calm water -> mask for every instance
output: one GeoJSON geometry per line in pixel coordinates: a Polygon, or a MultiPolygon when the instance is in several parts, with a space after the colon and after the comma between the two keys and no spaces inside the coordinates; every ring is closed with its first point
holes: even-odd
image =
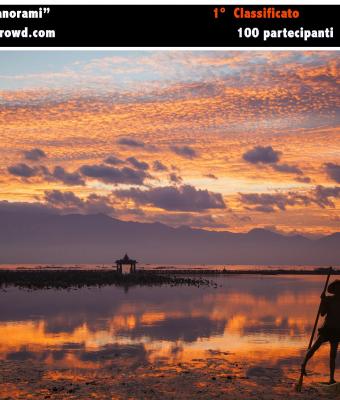
{"type": "MultiPolygon", "coordinates": [[[[210,356],[216,351],[227,352],[237,360],[249,361],[251,365],[274,366],[288,372],[299,364],[308,342],[325,277],[321,276],[300,277],[296,276],[234,276],[222,277],[213,278],[219,284],[218,288],[175,287],[133,287],[126,292],[122,288],[110,287],[62,291],[51,290],[39,291],[29,291],[12,288],[0,293],[0,359],[26,360],[33,359],[43,361],[50,365],[100,368],[104,356],[108,363],[118,352],[139,361],[165,361],[170,364],[210,356]]],[[[310,369],[327,373],[326,359],[328,350],[326,345],[310,365],[310,369]]]]}

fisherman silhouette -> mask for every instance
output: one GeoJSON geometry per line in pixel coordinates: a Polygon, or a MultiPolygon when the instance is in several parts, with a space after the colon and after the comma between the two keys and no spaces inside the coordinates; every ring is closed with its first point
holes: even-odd
{"type": "Polygon", "coordinates": [[[307,363],[324,342],[330,342],[330,377],[329,384],[337,383],[334,378],[335,368],[335,364],[338,346],[340,339],[340,280],[336,280],[328,286],[328,292],[333,296],[327,296],[323,293],[321,296],[321,309],[320,307],[321,316],[325,316],[324,322],[321,328],[318,329],[319,333],[317,339],[307,353],[301,367],[301,373],[306,376],[306,367],[307,363]]]}

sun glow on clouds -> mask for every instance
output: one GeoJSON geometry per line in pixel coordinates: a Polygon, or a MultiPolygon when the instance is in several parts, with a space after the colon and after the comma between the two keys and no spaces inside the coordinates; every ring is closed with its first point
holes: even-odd
{"type": "Polygon", "coordinates": [[[39,66],[34,53],[0,53],[0,155],[3,161],[0,167],[1,199],[16,202],[44,202],[46,191],[70,192],[87,204],[83,210],[95,210],[92,195],[100,196],[94,200],[97,206],[110,199],[111,214],[122,219],[145,221],[162,221],[174,225],[184,224],[212,229],[248,230],[257,226],[272,226],[279,230],[326,233],[336,230],[336,218],[340,195],[337,186],[340,142],[339,121],[339,52],[172,52],[44,52],[39,55],[39,66]],[[208,205],[199,210],[188,210],[187,199],[176,197],[179,202],[175,208],[163,208],[161,202],[153,203],[154,189],[172,186],[180,193],[185,185],[192,187],[195,196],[223,195],[226,208],[217,212],[208,205]],[[240,194],[280,194],[287,196],[291,190],[310,199],[289,205],[283,210],[261,203],[250,205],[241,201],[240,194]],[[270,148],[280,156],[273,163],[260,159],[247,161],[244,154],[255,149],[270,148]],[[134,189],[147,191],[148,203],[138,203],[135,198],[116,196],[117,191],[134,189]],[[322,208],[316,195],[326,196],[328,205],[322,208]],[[315,193],[318,184],[331,190],[315,193]],[[32,160],[24,155],[35,149],[32,160]],[[36,158],[40,149],[46,156],[36,158]],[[302,209],[304,214],[303,224],[300,217],[302,209]]]}

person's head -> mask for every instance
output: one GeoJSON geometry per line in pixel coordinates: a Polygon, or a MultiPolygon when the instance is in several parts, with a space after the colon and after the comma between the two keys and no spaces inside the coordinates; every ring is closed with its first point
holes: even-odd
{"type": "Polygon", "coordinates": [[[328,292],[335,295],[340,295],[340,280],[334,280],[328,287],[328,292]]]}

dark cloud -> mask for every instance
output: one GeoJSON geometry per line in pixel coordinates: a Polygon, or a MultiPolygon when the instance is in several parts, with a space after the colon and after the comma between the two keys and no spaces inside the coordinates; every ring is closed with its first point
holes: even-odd
{"type": "Polygon", "coordinates": [[[287,173],[292,174],[302,175],[303,173],[301,169],[294,165],[284,164],[273,164],[272,167],[275,170],[279,172],[287,173]]]}
{"type": "Polygon", "coordinates": [[[149,168],[149,164],[145,162],[137,160],[135,157],[131,157],[127,158],[127,161],[133,166],[137,169],[140,170],[148,170],[149,168]]]}
{"type": "Polygon", "coordinates": [[[191,147],[187,146],[173,146],[175,145],[169,147],[176,154],[186,158],[194,158],[198,156],[197,152],[191,147]]]}
{"type": "Polygon", "coordinates": [[[178,175],[175,173],[171,173],[170,172],[169,177],[170,182],[178,184],[182,182],[183,181],[182,177],[178,175]]]}
{"type": "Polygon", "coordinates": [[[46,167],[42,165],[35,167],[31,167],[24,163],[20,163],[15,165],[8,167],[8,172],[13,175],[18,176],[22,178],[26,178],[39,177],[45,180],[50,181],[59,181],[65,184],[70,185],[85,185],[85,182],[79,173],[80,172],[67,172],[63,167],[59,166],[55,167],[52,172],[46,167]]]}
{"type": "Polygon", "coordinates": [[[282,153],[280,151],[276,151],[270,146],[265,147],[261,146],[257,146],[250,150],[249,150],[243,154],[243,159],[248,162],[254,164],[262,163],[264,164],[268,164],[277,163],[279,160],[282,153]]]}
{"type": "Polygon", "coordinates": [[[13,175],[26,179],[33,177],[38,177],[44,180],[51,181],[58,181],[68,185],[76,186],[77,185],[84,186],[85,182],[84,177],[95,178],[104,182],[118,184],[118,183],[142,185],[147,177],[151,178],[151,176],[145,172],[145,169],[149,167],[147,163],[140,162],[133,157],[129,157],[129,161],[136,166],[140,167],[137,169],[126,167],[120,168],[103,164],[97,165],[83,165],[79,170],[72,172],[68,172],[62,166],[57,166],[51,171],[46,167],[42,165],[35,167],[31,167],[27,164],[21,163],[8,167],[8,172],[13,175]]]}
{"type": "Polygon", "coordinates": [[[239,222],[246,223],[251,222],[252,220],[252,218],[248,215],[243,215],[236,213],[231,209],[229,207],[229,210],[231,218],[232,218],[239,223],[239,222]]]}
{"type": "Polygon", "coordinates": [[[85,204],[85,211],[92,214],[95,213],[102,213],[110,215],[115,215],[116,211],[114,208],[114,200],[109,196],[101,196],[94,193],[91,193],[87,198],[85,204]]]}
{"type": "Polygon", "coordinates": [[[39,173],[37,168],[33,168],[24,163],[18,163],[18,164],[10,166],[7,169],[10,174],[23,178],[30,178],[35,176],[39,173]]]}
{"type": "Polygon", "coordinates": [[[161,162],[157,160],[153,162],[153,170],[157,172],[167,171],[168,170],[167,166],[166,166],[161,162]]]}
{"type": "Polygon", "coordinates": [[[264,147],[262,146],[257,146],[243,154],[243,159],[248,162],[252,164],[268,165],[274,170],[281,173],[292,174],[300,175],[300,179],[294,179],[302,182],[307,183],[311,180],[307,177],[303,177],[303,172],[298,166],[286,163],[279,163],[282,153],[282,152],[274,150],[271,146],[264,147]]]}
{"type": "Polygon", "coordinates": [[[59,210],[62,213],[76,212],[78,213],[93,214],[102,213],[110,215],[114,215],[115,211],[113,207],[113,199],[109,196],[100,196],[95,194],[91,194],[83,199],[74,194],[73,192],[69,191],[62,192],[58,190],[54,190],[50,191],[45,191],[44,199],[47,205],[54,208],[59,210]]]}
{"type": "Polygon", "coordinates": [[[50,205],[55,206],[59,208],[61,206],[64,208],[74,207],[78,209],[83,207],[83,200],[82,200],[72,192],[70,191],[62,192],[58,190],[53,190],[51,191],[46,191],[45,194],[44,198],[46,202],[50,205]]]}
{"type": "Polygon", "coordinates": [[[307,206],[313,203],[322,208],[330,207],[334,209],[335,205],[333,199],[340,198],[340,187],[326,187],[319,185],[307,192],[302,194],[292,191],[285,193],[276,193],[272,194],[262,193],[247,193],[249,194],[240,193],[240,201],[246,205],[246,209],[254,211],[267,212],[273,212],[277,210],[285,211],[288,206],[307,206]]]}
{"type": "Polygon", "coordinates": [[[259,205],[260,206],[255,206],[251,208],[247,207],[245,208],[252,211],[256,211],[266,213],[270,213],[275,212],[275,208],[273,206],[259,205]]]}
{"type": "Polygon", "coordinates": [[[85,185],[85,182],[81,176],[78,172],[67,172],[64,168],[60,166],[56,166],[53,171],[52,175],[56,180],[60,181],[65,184],[70,185],[81,185],[79,186],[85,185]]]}
{"type": "Polygon", "coordinates": [[[27,160],[33,161],[37,161],[41,159],[46,157],[46,153],[42,150],[38,148],[35,148],[27,151],[23,151],[24,158],[27,160]]]}
{"type": "Polygon", "coordinates": [[[335,206],[334,202],[331,200],[332,198],[336,199],[340,198],[340,186],[332,187],[326,187],[319,185],[313,190],[314,202],[317,204],[322,208],[329,207],[334,208],[335,206]]]}
{"type": "Polygon", "coordinates": [[[326,173],[330,179],[334,180],[335,182],[340,183],[340,166],[339,164],[329,163],[324,164],[324,165],[326,173]]]}
{"type": "Polygon", "coordinates": [[[142,185],[147,177],[150,177],[144,171],[140,170],[135,170],[131,168],[127,167],[121,168],[122,169],[101,164],[102,165],[85,165],[80,168],[81,172],[84,176],[97,179],[102,181],[106,183],[110,183],[119,184],[117,183],[129,184],[142,185]]]}
{"type": "Polygon", "coordinates": [[[250,193],[246,194],[242,193],[241,192],[240,197],[242,203],[247,205],[256,206],[253,208],[249,208],[252,210],[264,212],[273,212],[275,208],[277,208],[284,211],[288,205],[292,206],[296,204],[295,198],[290,196],[291,195],[281,193],[269,194],[264,193],[260,194],[256,193],[250,193]]]}
{"type": "Polygon", "coordinates": [[[105,157],[104,163],[112,165],[118,165],[124,163],[124,161],[116,157],[111,155],[106,158],[105,157]]]}
{"type": "Polygon", "coordinates": [[[248,205],[255,206],[251,208],[246,209],[251,210],[265,212],[273,212],[277,209],[284,211],[286,210],[287,206],[303,205],[307,205],[312,202],[311,198],[306,195],[301,195],[295,192],[290,192],[286,193],[240,193],[240,198],[242,203],[248,205]]]}
{"type": "Polygon", "coordinates": [[[299,176],[294,179],[298,182],[305,183],[309,183],[311,182],[311,178],[306,176],[299,176]]]}
{"type": "Polygon", "coordinates": [[[5,212],[39,214],[67,214],[71,213],[90,214],[96,214],[101,213],[113,216],[117,215],[114,206],[114,200],[113,196],[100,196],[95,194],[91,194],[84,198],[80,198],[71,191],[66,191],[52,190],[50,191],[45,191],[44,195],[43,202],[36,202],[32,203],[24,202],[16,202],[0,201],[0,212],[5,212]]]}
{"type": "Polygon", "coordinates": [[[118,144],[121,145],[129,147],[137,148],[141,148],[145,147],[145,143],[141,141],[134,139],[126,137],[122,137],[124,138],[119,138],[117,141],[118,144]]]}
{"type": "Polygon", "coordinates": [[[211,173],[204,175],[206,177],[210,179],[218,180],[218,177],[215,175],[211,173]]]}
{"type": "Polygon", "coordinates": [[[119,197],[132,199],[137,204],[146,204],[153,205],[159,208],[172,211],[199,211],[207,209],[220,209],[227,208],[221,194],[199,189],[189,185],[184,185],[180,187],[166,186],[168,187],[158,187],[147,190],[142,190],[134,188],[127,190],[120,190],[115,192],[119,197]]]}

